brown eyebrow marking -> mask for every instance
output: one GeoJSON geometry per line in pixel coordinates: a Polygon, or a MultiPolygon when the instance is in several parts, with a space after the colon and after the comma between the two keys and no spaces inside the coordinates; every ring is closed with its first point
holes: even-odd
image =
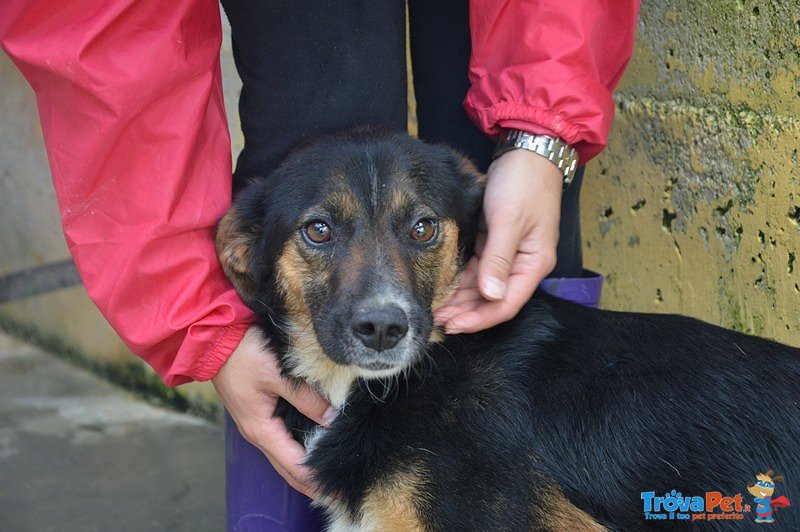
{"type": "Polygon", "coordinates": [[[348,187],[334,189],[325,199],[325,203],[328,207],[334,217],[341,221],[347,222],[351,222],[358,218],[362,212],[362,208],[358,199],[348,187]]]}
{"type": "Polygon", "coordinates": [[[394,215],[398,215],[408,217],[413,213],[414,208],[420,204],[418,198],[407,189],[399,184],[395,184],[390,190],[387,202],[387,210],[394,215]]]}

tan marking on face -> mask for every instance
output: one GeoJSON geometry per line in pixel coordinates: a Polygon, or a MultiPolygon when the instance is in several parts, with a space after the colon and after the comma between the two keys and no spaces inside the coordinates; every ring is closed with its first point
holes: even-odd
{"type": "Polygon", "coordinates": [[[386,202],[387,212],[396,212],[402,210],[410,203],[417,203],[416,197],[410,193],[406,186],[407,180],[399,176],[395,176],[395,182],[390,191],[386,202]]]}
{"type": "Polygon", "coordinates": [[[290,239],[277,262],[276,273],[278,288],[286,304],[288,325],[286,331],[291,343],[287,356],[291,362],[291,374],[305,380],[337,408],[343,404],[352,383],[357,376],[354,368],[337,364],[325,355],[318,341],[313,325],[311,311],[307,305],[305,296],[312,281],[316,283],[326,283],[329,275],[317,265],[309,264],[300,252],[296,241],[290,239]]]}
{"type": "Polygon", "coordinates": [[[536,523],[554,532],[605,532],[607,528],[598,523],[587,513],[569,502],[558,488],[550,488],[544,498],[542,508],[538,509],[537,514],[542,516],[542,522],[536,523]]]}
{"type": "Polygon", "coordinates": [[[246,302],[253,295],[256,289],[255,281],[251,276],[249,269],[250,254],[254,244],[255,237],[243,231],[238,215],[235,210],[229,210],[218,224],[215,243],[216,247],[216,253],[226,275],[241,296],[246,302]]]}
{"type": "Polygon", "coordinates": [[[413,465],[380,481],[379,485],[371,487],[364,498],[361,508],[362,520],[360,524],[361,529],[379,532],[425,532],[426,527],[420,515],[418,504],[423,496],[424,480],[426,476],[423,466],[413,465]]]}
{"type": "Polygon", "coordinates": [[[357,198],[348,187],[342,187],[333,191],[326,199],[326,203],[335,206],[338,217],[344,220],[349,221],[354,220],[360,216],[362,212],[361,207],[357,198]]]}
{"type": "Polygon", "coordinates": [[[298,323],[311,323],[311,313],[306,303],[307,284],[312,277],[311,267],[300,252],[296,241],[292,238],[285,246],[276,264],[276,277],[279,291],[283,297],[290,317],[298,323]]]}
{"type": "Polygon", "coordinates": [[[458,244],[459,231],[456,223],[452,220],[447,219],[439,221],[439,227],[441,243],[435,253],[436,271],[435,288],[431,311],[435,311],[451,298],[457,287],[460,275],[458,244]]]}
{"type": "Polygon", "coordinates": [[[292,339],[292,346],[287,354],[293,362],[292,375],[303,379],[318,392],[327,399],[329,403],[336,408],[341,407],[344,403],[352,385],[358,375],[357,368],[337,364],[325,355],[314,333],[313,326],[310,322],[304,325],[293,323],[289,326],[289,335],[292,339]]]}

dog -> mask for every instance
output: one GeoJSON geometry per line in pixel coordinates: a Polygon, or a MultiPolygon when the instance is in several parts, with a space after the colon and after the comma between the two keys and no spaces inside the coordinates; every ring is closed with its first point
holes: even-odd
{"type": "MultiPolygon", "coordinates": [[[[453,293],[475,242],[485,176],[468,160],[447,146],[427,144],[404,134],[372,128],[359,128],[322,137],[295,149],[269,177],[252,179],[217,226],[217,251],[223,268],[244,301],[253,309],[287,379],[307,382],[339,410],[334,422],[323,430],[284,402],[279,411],[293,435],[307,446],[307,465],[312,469],[331,530],[419,531],[426,530],[534,530],[575,531],[671,529],[687,526],[722,530],[754,527],[755,509],[748,506],[747,481],[770,467],[786,477],[783,494],[794,501],[800,481],[800,349],[734,332],[687,317],[607,311],[588,308],[538,292],[513,320],[480,333],[446,336],[433,325],[433,314],[453,293]]],[[[776,516],[785,529],[800,529],[800,514],[788,508],[776,516]]]]}

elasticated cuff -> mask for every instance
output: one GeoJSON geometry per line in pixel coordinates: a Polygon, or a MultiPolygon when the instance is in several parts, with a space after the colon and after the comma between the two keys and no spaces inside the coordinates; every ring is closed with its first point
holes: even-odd
{"type": "Polygon", "coordinates": [[[189,376],[194,380],[199,381],[208,381],[216,375],[238,345],[252,321],[248,321],[227,326],[220,334],[212,349],[207,354],[201,362],[194,375],[189,376]]]}

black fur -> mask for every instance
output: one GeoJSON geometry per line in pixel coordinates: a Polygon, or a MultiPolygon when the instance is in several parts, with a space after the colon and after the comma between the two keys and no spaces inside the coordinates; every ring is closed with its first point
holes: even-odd
{"type": "MultiPolygon", "coordinates": [[[[538,293],[515,320],[480,334],[456,336],[431,350],[431,366],[390,387],[385,402],[375,403],[363,382],[350,398],[348,407],[317,446],[309,461],[326,489],[344,494],[354,511],[366,487],[388,471],[421,459],[430,471],[434,495],[426,509],[435,530],[527,530],[542,518],[534,513],[539,498],[550,484],[559,486],[571,502],[611,529],[636,531],[658,526],[644,520],[640,492],[677,490],[686,495],[702,495],[711,490],[728,495],[743,494],[744,502],[756,508],[745,487],[755,474],[773,468],[788,479],[775,493],[800,501],[795,479],[800,479],[800,353],[798,349],[740,334],[681,316],[620,313],[590,309],[538,293]]],[[[752,512],[739,522],[690,523],[693,528],[755,529],[752,512]]],[[[795,509],[777,511],[777,521],[782,530],[798,530],[800,523],[795,509]]],[[[669,530],[680,525],[671,520],[661,526],[669,530]]]]}
{"type": "MultiPolygon", "coordinates": [[[[341,499],[356,518],[366,491],[388,475],[421,464],[428,473],[415,509],[431,531],[547,529],[547,496],[555,486],[573,504],[611,530],[677,529],[684,525],[677,521],[645,522],[640,492],[655,491],[658,496],[674,489],[689,497],[717,490],[728,496],[742,494],[743,502],[755,508],[746,484],[769,468],[787,478],[774,493],[800,502],[800,349],[733,332],[686,317],[591,310],[538,292],[514,320],[482,333],[449,337],[441,344],[431,344],[406,374],[383,381],[356,382],[345,407],[307,458],[324,493],[341,499]]],[[[298,152],[272,177],[247,191],[237,204],[262,226],[253,273],[260,284],[254,308],[274,345],[283,353],[289,340],[281,333],[283,303],[269,284],[270,258],[278,255],[298,213],[318,199],[319,185],[298,186],[290,174],[312,166],[327,169],[353,146],[353,137],[331,137],[298,152]]],[[[425,194],[436,198],[439,215],[457,218],[461,230],[462,250],[469,250],[476,231],[475,196],[446,153],[396,135],[379,134],[375,143],[427,171],[418,173],[421,187],[435,188],[425,194]]],[[[742,521],[696,521],[684,526],[725,530],[758,529],[751,510],[742,521]]],[[[314,425],[289,406],[281,412],[299,439],[314,425]]],[[[775,512],[781,530],[800,530],[800,510],[789,508],[775,512]]],[[[356,142],[374,142],[359,135],[356,142]]]]}

